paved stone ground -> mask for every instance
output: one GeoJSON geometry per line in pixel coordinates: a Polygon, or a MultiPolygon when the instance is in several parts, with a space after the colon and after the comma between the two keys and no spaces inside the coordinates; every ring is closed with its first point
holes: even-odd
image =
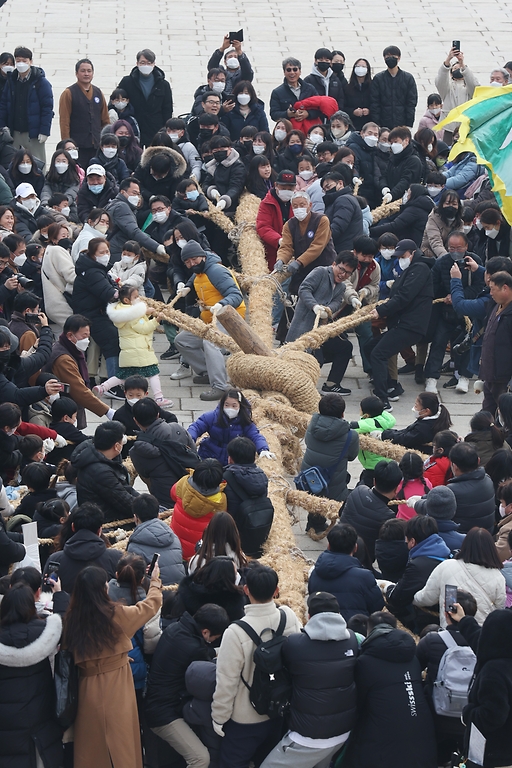
{"type": "MultiPolygon", "coordinates": [[[[131,71],[137,50],[150,46],[157,55],[157,63],[172,81],[176,115],[188,112],[195,88],[204,82],[207,60],[226,32],[243,27],[246,40],[244,47],[255,69],[255,88],[267,105],[271,90],[282,81],[281,60],[289,54],[302,60],[304,77],[310,70],[313,51],[320,45],[343,50],[347,58],[348,75],[356,58],[363,55],[372,64],[374,73],[382,68],[382,50],[386,45],[397,44],[402,50],[402,68],[415,74],[420,92],[416,120],[425,112],[426,95],[434,90],[435,75],[454,39],[460,39],[466,61],[483,84],[487,83],[490,70],[512,58],[511,40],[512,20],[505,0],[451,0],[413,0],[397,3],[382,0],[354,3],[343,0],[323,0],[321,4],[308,0],[278,3],[267,0],[213,5],[199,0],[154,0],[147,8],[134,0],[88,0],[24,0],[23,4],[10,0],[0,10],[3,32],[2,49],[12,51],[19,44],[34,50],[34,64],[42,66],[54,88],[57,113],[61,90],[74,82],[74,63],[78,58],[90,57],[95,65],[95,83],[108,97],[123,75],[131,71]]],[[[201,387],[193,386],[190,378],[174,383],[168,378],[179,363],[172,361],[161,363],[164,394],[175,401],[174,411],[186,426],[206,408],[199,398],[201,387]]],[[[479,399],[471,394],[463,396],[445,390],[441,396],[452,414],[455,429],[464,436],[469,430],[469,418],[479,406],[479,399]]],[[[360,399],[370,391],[357,355],[344,380],[354,393],[347,399],[347,418],[358,418],[360,399]]],[[[407,392],[393,408],[401,428],[412,420],[411,408],[419,388],[410,376],[401,381],[407,392]]],[[[313,558],[325,547],[323,543],[316,544],[303,534],[304,515],[296,528],[298,544],[313,558]]],[[[59,138],[57,115],[48,145],[49,154],[59,138]]],[[[155,335],[155,350],[160,354],[166,347],[164,335],[155,335]]],[[[354,485],[361,468],[354,461],[350,469],[354,485]]],[[[93,432],[96,422],[90,413],[89,431],[93,432]]]]}

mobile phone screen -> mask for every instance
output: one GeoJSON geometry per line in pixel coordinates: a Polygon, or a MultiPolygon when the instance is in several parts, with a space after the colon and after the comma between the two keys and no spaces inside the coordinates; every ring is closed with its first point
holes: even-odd
{"type": "Polygon", "coordinates": [[[445,585],[445,611],[452,612],[454,604],[457,602],[457,587],[452,585],[445,585]]]}
{"type": "Polygon", "coordinates": [[[148,570],[148,576],[152,577],[151,576],[157,563],[159,559],[160,555],[159,553],[155,553],[153,556],[151,563],[148,570]]]}

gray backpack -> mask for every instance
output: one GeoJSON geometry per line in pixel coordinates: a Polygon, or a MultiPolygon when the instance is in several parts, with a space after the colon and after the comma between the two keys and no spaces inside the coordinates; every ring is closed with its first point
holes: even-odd
{"type": "Polygon", "coordinates": [[[468,646],[459,646],[449,631],[445,630],[438,633],[447,648],[441,659],[436,680],[433,689],[433,700],[435,711],[438,715],[459,718],[464,707],[468,702],[468,690],[473,674],[476,661],[476,657],[472,649],[468,646]]]}

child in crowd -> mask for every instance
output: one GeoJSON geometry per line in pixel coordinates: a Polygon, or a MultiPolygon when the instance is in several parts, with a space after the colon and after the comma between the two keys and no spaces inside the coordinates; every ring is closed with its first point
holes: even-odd
{"type": "MultiPolygon", "coordinates": [[[[428,128],[434,130],[435,126],[439,123],[442,109],[442,99],[440,95],[434,92],[427,97],[427,110],[419,122],[418,131],[424,128],[428,128]]],[[[444,131],[437,132],[438,140],[443,140],[444,131]]]]}
{"type": "Polygon", "coordinates": [[[198,465],[195,470],[190,470],[189,475],[181,478],[171,489],[171,497],[175,503],[174,509],[171,521],[171,528],[180,540],[184,559],[189,560],[195,553],[196,544],[202,539],[205,529],[216,512],[227,510],[227,502],[224,490],[226,483],[223,479],[223,468],[219,461],[213,458],[207,458],[198,465]]]}
{"type": "Polygon", "coordinates": [[[139,300],[139,293],[136,287],[126,284],[119,289],[119,302],[107,304],[107,315],[118,329],[120,349],[118,376],[111,377],[101,384],[94,387],[93,391],[98,397],[106,393],[111,387],[121,385],[127,377],[136,375],[148,377],[156,403],[161,406],[172,406],[173,402],[165,398],[162,393],[157,360],[152,344],[152,335],[161,320],[161,316],[153,317],[153,312],[144,302],[139,300]]]}
{"type": "MultiPolygon", "coordinates": [[[[397,498],[406,500],[412,496],[422,496],[430,491],[432,487],[431,482],[423,477],[423,462],[421,458],[418,454],[408,451],[403,456],[399,464],[399,466],[403,473],[403,478],[397,491],[397,498]]],[[[398,506],[397,518],[407,520],[415,516],[416,512],[405,503],[398,506]]]]}
{"type": "Polygon", "coordinates": [[[39,502],[36,506],[33,519],[37,524],[38,536],[41,538],[53,538],[58,536],[69,514],[70,510],[69,504],[61,499],[57,498],[52,498],[45,502],[39,502]]]}
{"type": "Polygon", "coordinates": [[[127,241],[124,245],[120,261],[115,262],[110,271],[110,275],[117,284],[119,288],[126,285],[137,288],[140,297],[145,297],[145,292],[144,285],[147,279],[147,264],[141,253],[141,249],[139,245],[136,241],[127,241]]]}
{"type": "MultiPolygon", "coordinates": [[[[203,195],[197,181],[191,177],[180,181],[176,188],[175,198],[172,202],[172,207],[176,212],[189,215],[195,212],[203,212],[208,210],[208,202],[204,194],[203,195]]],[[[197,216],[198,221],[201,220],[197,216]]],[[[202,223],[204,227],[204,219],[202,223]]]]}
{"type": "Polygon", "coordinates": [[[54,488],[57,496],[69,505],[70,511],[73,511],[77,504],[77,491],[76,487],[77,479],[77,470],[68,459],[63,459],[59,464],[49,487],[54,488]],[[59,481],[58,478],[63,476],[64,480],[59,481]]]}
{"type": "Polygon", "coordinates": [[[505,437],[491,413],[487,411],[479,411],[472,416],[470,423],[471,432],[464,439],[464,441],[473,444],[479,456],[481,465],[484,467],[498,449],[504,449],[511,452],[510,445],[505,441],[505,437]]]}
{"type": "Polygon", "coordinates": [[[65,439],[68,444],[63,448],[55,448],[50,457],[52,461],[58,462],[64,458],[69,458],[76,445],[81,443],[89,438],[76,427],[78,406],[71,398],[61,396],[54,401],[51,407],[52,421],[50,428],[54,430],[65,439]]]}
{"type": "Polygon", "coordinates": [[[28,487],[29,493],[24,496],[16,510],[16,513],[26,515],[33,519],[38,503],[47,501],[56,498],[57,494],[54,488],[50,488],[50,482],[54,468],[39,461],[33,461],[22,470],[22,483],[28,487]]]}
{"type": "MultiPolygon", "coordinates": [[[[134,436],[141,430],[133,419],[132,408],[135,403],[149,395],[148,390],[148,381],[145,377],[138,375],[126,377],[124,382],[125,404],[115,411],[114,420],[120,421],[125,427],[125,434],[128,436],[134,436]]],[[[159,417],[163,419],[167,422],[177,422],[177,417],[172,413],[159,406],[159,417]]]]}
{"type": "MultiPolygon", "coordinates": [[[[19,447],[22,456],[21,467],[21,471],[32,462],[43,462],[46,455],[43,439],[39,435],[33,434],[26,435],[20,440],[19,447]]],[[[51,447],[47,442],[47,448],[51,447]]]]}
{"type": "Polygon", "coordinates": [[[296,190],[307,190],[309,186],[316,181],[318,177],[315,172],[315,164],[312,158],[304,155],[298,162],[298,173],[296,177],[296,190]]]}
{"type": "Polygon", "coordinates": [[[198,454],[203,459],[210,457],[218,459],[223,466],[228,463],[228,455],[227,446],[232,439],[239,436],[247,437],[253,441],[260,456],[272,459],[267,442],[253,422],[251,407],[248,401],[239,389],[230,389],[225,392],[215,410],[204,413],[188,427],[188,432],[195,441],[207,431],[209,436],[202,441],[198,448],[198,454]]]}
{"type": "Polygon", "coordinates": [[[403,575],[409,559],[409,551],[405,537],[405,528],[406,524],[404,520],[394,518],[384,521],[380,528],[378,538],[375,543],[375,558],[380,572],[383,579],[394,583],[398,582],[403,575]]]}
{"type": "Polygon", "coordinates": [[[439,431],[433,438],[432,443],[432,454],[424,463],[424,477],[430,481],[432,488],[441,485],[446,485],[453,476],[451,468],[451,463],[449,459],[449,453],[451,449],[459,440],[458,436],[455,432],[448,430],[439,431]]]}
{"type": "MultiPolygon", "coordinates": [[[[377,430],[382,430],[394,427],[396,423],[396,419],[392,413],[384,410],[384,405],[381,399],[376,396],[369,396],[362,399],[360,405],[361,418],[357,421],[351,422],[350,427],[355,430],[358,434],[368,434],[377,430]]],[[[359,484],[363,484],[373,488],[374,475],[373,471],[375,466],[378,462],[383,460],[382,456],[360,448],[358,458],[363,467],[359,480],[359,484]]]]}
{"type": "Polygon", "coordinates": [[[402,445],[407,448],[414,448],[425,452],[429,450],[434,436],[440,431],[447,430],[452,424],[450,415],[447,409],[439,400],[437,394],[422,391],[417,397],[413,409],[417,417],[415,421],[404,429],[387,429],[382,432],[371,434],[379,439],[390,440],[394,443],[402,445]]]}
{"type": "Polygon", "coordinates": [[[135,117],[134,107],[130,105],[130,99],[125,89],[115,88],[111,94],[108,106],[108,112],[111,125],[121,119],[127,121],[131,127],[137,139],[140,140],[140,131],[138,123],[135,117]]]}
{"type": "Polygon", "coordinates": [[[379,285],[379,300],[388,299],[393,282],[401,273],[398,263],[398,259],[394,257],[395,248],[398,242],[398,237],[394,234],[389,232],[381,235],[378,240],[378,245],[379,251],[375,258],[380,266],[381,274],[379,285]]]}

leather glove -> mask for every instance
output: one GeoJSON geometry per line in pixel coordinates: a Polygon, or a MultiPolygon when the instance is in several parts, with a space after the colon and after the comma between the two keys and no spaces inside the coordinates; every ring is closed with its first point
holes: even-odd
{"type": "Polygon", "coordinates": [[[359,298],[354,296],[351,300],[351,304],[354,309],[356,309],[356,310],[361,308],[362,304],[359,298]]]}
{"type": "Polygon", "coordinates": [[[263,450],[259,453],[260,458],[265,458],[270,459],[272,460],[276,458],[274,453],[271,452],[267,450],[263,450]]]}
{"type": "Polygon", "coordinates": [[[39,134],[38,137],[38,141],[40,144],[44,144],[47,140],[50,137],[48,136],[43,134],[39,134]]]}
{"type": "Polygon", "coordinates": [[[213,729],[218,736],[222,737],[226,736],[223,730],[223,725],[219,724],[212,720],[212,723],[213,729]]]}
{"type": "Polygon", "coordinates": [[[215,303],[210,309],[210,311],[214,316],[221,308],[222,310],[223,305],[219,303],[215,303]]]}
{"type": "Polygon", "coordinates": [[[302,265],[298,260],[291,260],[286,266],[286,271],[292,274],[298,272],[302,265]]]}
{"type": "Polygon", "coordinates": [[[415,495],[408,498],[406,502],[406,503],[409,508],[414,508],[415,503],[421,499],[422,497],[419,495],[415,495]]]}
{"type": "Polygon", "coordinates": [[[156,252],[158,255],[165,256],[166,254],[165,246],[163,244],[159,244],[156,250],[156,252]]]}
{"type": "Polygon", "coordinates": [[[54,450],[55,446],[55,443],[53,439],[49,438],[45,438],[43,441],[43,450],[45,454],[46,455],[50,453],[54,450]]]}
{"type": "Polygon", "coordinates": [[[387,281],[386,282],[386,287],[390,289],[393,285],[395,281],[396,280],[389,280],[387,281]]]}
{"type": "Polygon", "coordinates": [[[390,188],[386,186],[382,188],[381,192],[382,196],[383,196],[390,192],[390,188]]]}
{"type": "Polygon", "coordinates": [[[371,437],[378,440],[382,440],[382,432],[378,430],[377,430],[369,432],[369,436],[371,437]]]}
{"type": "Polygon", "coordinates": [[[328,314],[325,308],[321,305],[318,304],[313,307],[313,311],[315,315],[319,315],[321,319],[327,319],[328,315],[328,314]]]}
{"type": "Polygon", "coordinates": [[[275,262],[274,269],[274,271],[279,272],[279,273],[284,271],[285,270],[285,266],[283,261],[279,259],[275,262]]]}
{"type": "Polygon", "coordinates": [[[67,442],[65,438],[62,436],[58,434],[54,440],[55,444],[58,448],[64,448],[67,446],[67,442]]]}
{"type": "Polygon", "coordinates": [[[112,420],[116,412],[115,409],[109,408],[109,409],[105,415],[110,420],[112,420]]]}
{"type": "Polygon", "coordinates": [[[383,197],[383,204],[386,204],[391,202],[392,201],[392,197],[391,193],[387,192],[383,197]]]}
{"type": "Polygon", "coordinates": [[[226,201],[221,199],[217,202],[216,207],[216,208],[222,211],[223,210],[226,208],[226,201]]]}

